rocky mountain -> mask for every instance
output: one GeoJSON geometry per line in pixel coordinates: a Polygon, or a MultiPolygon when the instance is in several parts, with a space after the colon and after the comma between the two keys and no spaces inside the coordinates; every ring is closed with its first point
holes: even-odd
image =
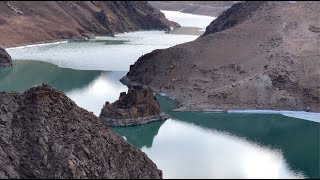
{"type": "Polygon", "coordinates": [[[11,57],[7,52],[6,50],[0,47],[0,68],[3,67],[11,67],[12,65],[12,61],[11,57]]]}
{"type": "Polygon", "coordinates": [[[161,10],[179,11],[185,13],[190,13],[194,14],[212,16],[217,17],[221,13],[239,1],[149,1],[150,4],[154,7],[161,10]]]}
{"type": "Polygon", "coordinates": [[[119,100],[111,104],[107,101],[104,106],[99,117],[103,122],[109,126],[128,126],[139,125],[149,123],[154,121],[167,119],[167,116],[163,113],[161,111],[160,105],[155,96],[151,88],[146,88],[146,89],[141,86],[129,86],[128,93],[124,92],[120,94],[119,100]]]}
{"type": "Polygon", "coordinates": [[[37,42],[42,41],[51,41],[61,39],[70,39],[76,37],[92,37],[95,35],[111,35],[117,32],[124,32],[140,30],[149,30],[154,29],[165,30],[172,26],[178,26],[178,24],[170,21],[165,18],[164,14],[147,3],[143,1],[40,1],[0,1],[0,46],[8,47],[37,42]]]}
{"type": "Polygon", "coordinates": [[[202,109],[266,109],[285,110],[320,111],[320,53],[319,49],[320,37],[320,23],[319,19],[320,7],[320,2],[309,2],[288,1],[284,2],[246,2],[234,5],[211,23],[204,35],[193,41],[162,50],[156,50],[140,57],[136,63],[130,67],[130,72],[123,79],[126,84],[134,83],[146,85],[159,92],[163,92],[174,97],[179,101],[181,106],[180,110],[202,109]]]}
{"type": "Polygon", "coordinates": [[[162,171],[157,169],[156,165],[142,152],[138,149],[128,144],[124,139],[113,132],[102,123],[99,118],[95,116],[91,113],[79,107],[61,92],[54,89],[47,85],[42,85],[31,88],[22,94],[13,92],[0,92],[0,178],[35,178],[39,179],[56,178],[61,178],[65,179],[74,178],[80,179],[85,178],[102,179],[117,178],[115,179],[141,178],[145,179],[162,178],[162,171]]]}

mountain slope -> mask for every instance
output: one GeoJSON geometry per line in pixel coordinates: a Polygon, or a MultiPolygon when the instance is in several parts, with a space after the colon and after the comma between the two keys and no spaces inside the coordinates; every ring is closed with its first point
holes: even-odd
{"type": "Polygon", "coordinates": [[[177,24],[167,20],[163,14],[159,10],[154,8],[146,2],[140,1],[40,1],[1,1],[0,6],[0,46],[6,47],[13,46],[40,41],[49,41],[59,39],[64,39],[71,38],[75,36],[93,36],[90,34],[106,35],[118,32],[124,32],[128,31],[158,29],[165,30],[171,26],[176,26],[177,24]]]}
{"type": "Polygon", "coordinates": [[[42,85],[31,88],[22,94],[11,92],[0,92],[0,133],[1,137],[0,142],[0,178],[49,179],[47,178],[76,179],[124,179],[130,178],[135,179],[145,179],[162,178],[162,173],[150,159],[142,152],[129,144],[121,137],[117,135],[108,128],[95,116],[91,113],[79,107],[70,99],[61,92],[54,89],[47,85],[42,85]]]}
{"type": "MultiPolygon", "coordinates": [[[[230,21],[229,17],[233,17],[235,21],[240,21],[227,28],[223,28],[218,32],[210,33],[211,28],[207,28],[206,35],[194,41],[179,45],[163,50],[156,50],[139,58],[137,62],[130,67],[130,71],[122,81],[127,84],[132,83],[144,84],[158,91],[166,93],[176,98],[185,109],[267,109],[320,111],[320,45],[320,23],[319,19],[320,3],[316,2],[266,2],[261,4],[247,16],[238,16],[232,13],[240,13],[257,2],[249,2],[239,8],[243,10],[229,10],[230,14],[222,20],[218,18],[211,23],[218,27],[223,27],[225,21],[230,21]],[[218,20],[223,24],[215,24],[218,20]]],[[[230,8],[239,7],[239,5],[235,5],[230,8]]]]}

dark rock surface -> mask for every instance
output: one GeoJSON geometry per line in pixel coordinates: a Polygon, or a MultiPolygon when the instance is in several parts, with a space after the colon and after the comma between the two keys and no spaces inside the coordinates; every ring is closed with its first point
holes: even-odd
{"type": "Polygon", "coordinates": [[[265,3],[265,1],[246,1],[248,2],[243,2],[237,3],[233,5],[228,9],[221,14],[218,18],[214,20],[207,26],[206,30],[202,36],[203,36],[228,29],[240,23],[241,23],[252,16],[252,13],[265,3]]]}
{"type": "Polygon", "coordinates": [[[152,89],[148,88],[146,89],[141,86],[129,86],[128,93],[124,92],[120,94],[119,100],[111,104],[107,101],[104,106],[99,117],[105,123],[110,126],[128,126],[145,124],[151,122],[159,120],[166,119],[167,117],[161,110],[160,105],[153,93],[152,89]]]}
{"type": "Polygon", "coordinates": [[[94,178],[104,179],[115,178],[119,179],[124,178],[141,178],[145,179],[156,178],[162,178],[162,173],[150,159],[142,152],[129,144],[121,137],[117,135],[108,128],[95,116],[91,113],[79,107],[61,92],[54,89],[46,85],[41,85],[30,89],[22,94],[13,92],[0,92],[0,178],[68,178],[94,178]]]}
{"type": "Polygon", "coordinates": [[[11,67],[12,65],[12,61],[11,57],[7,52],[6,50],[0,47],[0,67],[11,67]]]}
{"type": "Polygon", "coordinates": [[[273,2],[248,2],[235,5],[229,10],[213,21],[207,29],[206,35],[198,38],[194,41],[178,45],[167,49],[155,50],[141,57],[131,66],[124,82],[128,85],[132,83],[145,85],[158,92],[162,92],[176,99],[184,109],[217,109],[222,110],[247,109],[290,110],[320,112],[320,45],[319,26],[320,3],[315,1],[273,2]]]}
{"type": "Polygon", "coordinates": [[[9,1],[11,2],[0,1],[0,46],[5,47],[9,47],[47,41],[49,42],[54,40],[69,39],[76,36],[81,36],[86,33],[92,33],[96,35],[101,35],[142,30],[166,30],[171,27],[179,26],[178,24],[168,20],[160,10],[154,8],[145,1],[60,1],[9,1]]]}

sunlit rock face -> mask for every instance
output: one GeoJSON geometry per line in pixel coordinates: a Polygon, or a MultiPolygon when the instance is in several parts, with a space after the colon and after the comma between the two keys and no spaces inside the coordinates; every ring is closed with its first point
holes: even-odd
{"type": "Polygon", "coordinates": [[[6,47],[11,47],[26,44],[31,44],[37,42],[51,41],[63,39],[71,39],[75,37],[90,37],[96,35],[112,35],[115,33],[127,32],[141,30],[165,30],[171,27],[176,27],[180,25],[168,20],[159,10],[154,8],[146,2],[142,1],[103,1],[96,3],[89,1],[66,2],[62,1],[43,1],[39,2],[27,1],[13,1],[9,2],[1,1],[0,6],[1,11],[0,18],[0,45],[6,47]]]}

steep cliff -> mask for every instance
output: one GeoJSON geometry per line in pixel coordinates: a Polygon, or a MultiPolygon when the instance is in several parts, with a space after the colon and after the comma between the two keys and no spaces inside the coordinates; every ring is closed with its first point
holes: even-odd
{"type": "Polygon", "coordinates": [[[80,179],[84,178],[105,179],[114,178],[119,179],[126,178],[141,178],[145,179],[162,178],[162,173],[150,159],[142,152],[129,144],[121,137],[117,135],[108,128],[95,116],[91,113],[79,107],[61,92],[54,89],[47,85],[41,85],[30,89],[22,94],[11,92],[0,92],[0,178],[35,178],[39,179],[56,178],[61,178],[65,179],[74,178],[80,179]]]}
{"type": "Polygon", "coordinates": [[[139,58],[137,62],[130,67],[130,72],[122,80],[127,84],[133,83],[147,85],[157,91],[165,93],[174,97],[181,103],[182,109],[264,109],[320,111],[320,53],[319,49],[320,35],[320,23],[319,19],[320,7],[320,2],[290,2],[248,2],[235,5],[211,23],[205,35],[192,42],[186,43],[162,50],[156,50],[139,58]]]}
{"type": "Polygon", "coordinates": [[[15,46],[27,43],[42,41],[50,41],[60,39],[69,39],[80,36],[89,37],[95,35],[109,35],[118,32],[123,32],[139,30],[149,30],[154,29],[165,30],[172,26],[177,26],[177,24],[166,19],[163,13],[153,7],[146,2],[142,1],[39,1],[0,1],[0,46],[6,47],[15,46]]]}

